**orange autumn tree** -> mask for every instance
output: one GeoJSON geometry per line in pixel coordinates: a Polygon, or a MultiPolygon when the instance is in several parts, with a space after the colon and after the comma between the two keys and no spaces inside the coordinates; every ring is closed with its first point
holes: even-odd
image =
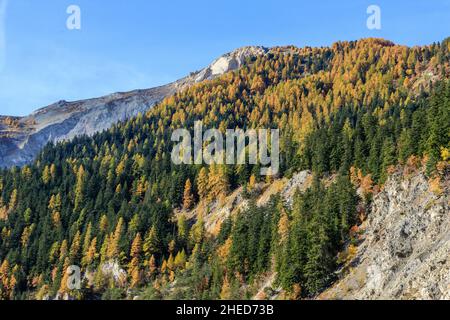
{"type": "Polygon", "coordinates": [[[131,260],[128,266],[128,272],[131,277],[131,281],[130,286],[134,288],[140,285],[142,280],[142,274],[140,266],[140,262],[142,247],[142,238],[139,232],[134,239],[130,251],[130,256],[131,260]]]}
{"type": "Polygon", "coordinates": [[[192,193],[192,185],[190,179],[187,179],[185,185],[183,199],[183,207],[186,211],[187,210],[191,209],[194,203],[194,197],[192,193]]]}

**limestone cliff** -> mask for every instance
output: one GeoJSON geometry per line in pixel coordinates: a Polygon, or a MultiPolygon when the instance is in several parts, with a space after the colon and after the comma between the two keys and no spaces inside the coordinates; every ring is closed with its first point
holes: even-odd
{"type": "Polygon", "coordinates": [[[356,254],[340,272],[341,279],[319,297],[325,299],[450,299],[450,184],[449,177],[444,175],[438,180],[429,180],[422,171],[406,174],[399,171],[391,176],[380,193],[374,197],[367,221],[362,225],[361,243],[358,247],[356,254]]]}

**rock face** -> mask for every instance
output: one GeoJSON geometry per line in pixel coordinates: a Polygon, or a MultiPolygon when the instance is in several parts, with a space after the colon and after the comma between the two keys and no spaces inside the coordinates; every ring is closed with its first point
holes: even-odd
{"type": "Polygon", "coordinates": [[[119,262],[117,261],[110,261],[105,263],[101,266],[101,270],[104,276],[109,277],[110,277],[114,280],[117,285],[123,286],[126,284],[127,276],[127,272],[121,268],[119,262]]]}
{"type": "Polygon", "coordinates": [[[429,182],[422,172],[417,172],[411,176],[405,177],[400,173],[396,173],[388,180],[383,191],[375,197],[366,224],[362,242],[359,246],[357,254],[347,267],[346,274],[320,297],[326,299],[450,299],[450,225],[449,178],[441,179],[441,192],[431,192],[429,182]]]}
{"type": "Polygon", "coordinates": [[[177,81],[160,87],[123,93],[116,93],[103,97],[73,102],[60,101],[56,103],[38,110],[26,117],[10,117],[0,116],[0,167],[21,166],[32,161],[40,150],[50,141],[56,142],[64,140],[69,140],[78,135],[91,135],[109,128],[112,124],[134,117],[140,112],[144,112],[163,99],[198,82],[212,79],[230,71],[238,69],[249,58],[265,54],[268,50],[262,47],[243,47],[225,55],[219,58],[206,68],[177,81]]]}
{"type": "Polygon", "coordinates": [[[294,175],[286,184],[284,188],[281,193],[286,205],[292,209],[294,196],[297,191],[303,192],[311,186],[312,180],[312,175],[311,171],[307,170],[306,171],[302,171],[294,175]]]}

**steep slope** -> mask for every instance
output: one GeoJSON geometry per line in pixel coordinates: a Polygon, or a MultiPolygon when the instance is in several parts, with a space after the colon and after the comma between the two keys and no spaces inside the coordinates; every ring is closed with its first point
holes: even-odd
{"type": "MultiPolygon", "coordinates": [[[[272,48],[269,53],[258,57],[245,67],[212,80],[200,83],[165,99],[143,115],[113,126],[105,132],[91,137],[77,137],[68,142],[46,147],[35,162],[20,169],[0,170],[0,246],[1,274],[0,298],[19,299],[67,294],[87,299],[130,297],[136,295],[156,299],[233,299],[256,296],[264,284],[275,286],[280,298],[297,299],[315,297],[335,280],[334,272],[341,263],[339,256],[346,244],[355,240],[355,229],[365,215],[352,182],[359,179],[365,192],[378,192],[392,166],[414,157],[424,159],[430,172],[442,161],[447,161],[450,148],[448,143],[450,87],[447,81],[424,85],[417,83],[431,73],[443,80],[448,78],[449,46],[439,44],[410,48],[379,39],[366,39],[353,42],[339,42],[328,48],[272,48]],[[180,127],[191,129],[196,120],[203,120],[205,128],[280,128],[280,169],[278,177],[262,177],[259,165],[211,166],[175,165],[170,159],[174,144],[170,137],[172,132],[180,127]],[[83,273],[91,274],[95,281],[82,293],[67,288],[66,271],[68,265],[79,265],[83,273]],[[127,273],[127,280],[113,288],[108,284],[114,274],[108,271],[122,269],[127,273]],[[175,219],[173,212],[191,212],[190,219],[175,219]],[[304,192],[295,192],[297,185],[305,188],[304,192]]],[[[224,64],[219,62],[204,77],[208,78],[224,64]]],[[[275,296],[267,289],[269,298],[275,296]]]]}
{"type": "Polygon", "coordinates": [[[441,178],[441,182],[429,181],[421,171],[406,175],[398,172],[389,178],[383,191],[375,197],[366,222],[363,228],[362,241],[355,256],[342,271],[343,277],[330,289],[320,296],[324,299],[450,299],[450,180],[446,177],[441,178]]]}
{"type": "Polygon", "coordinates": [[[56,142],[64,140],[69,140],[76,136],[83,135],[91,135],[109,128],[113,124],[133,117],[144,112],[163,99],[196,83],[213,79],[227,72],[238,69],[248,58],[265,54],[267,49],[260,47],[243,47],[220,57],[207,67],[175,82],[159,87],[122,93],[116,93],[98,98],[71,102],[61,101],[38,110],[26,117],[10,117],[0,116],[0,167],[21,166],[33,160],[35,156],[42,148],[46,144],[51,141],[56,142]]]}
{"type": "MultiPolygon", "coordinates": [[[[369,211],[367,220],[360,226],[360,242],[357,253],[352,256],[348,249],[342,253],[350,258],[337,273],[341,278],[317,298],[322,299],[450,299],[450,179],[446,176],[442,176],[438,179],[428,179],[422,170],[408,168],[395,172],[389,178],[382,191],[375,196],[369,211]]],[[[187,218],[203,217],[206,231],[213,235],[217,235],[223,222],[229,217],[235,218],[239,211],[248,207],[248,201],[242,198],[242,187],[219,202],[214,202],[206,211],[204,206],[200,205],[189,213],[183,213],[187,218]]],[[[303,171],[288,179],[284,178],[273,182],[260,184],[255,188],[257,206],[264,206],[271,195],[280,194],[285,203],[293,203],[295,190],[304,192],[311,186],[312,174],[308,171],[303,171]]],[[[274,298],[279,297],[280,289],[275,285],[276,273],[272,270],[263,278],[255,299],[268,299],[267,292],[271,292],[274,298]]]]}

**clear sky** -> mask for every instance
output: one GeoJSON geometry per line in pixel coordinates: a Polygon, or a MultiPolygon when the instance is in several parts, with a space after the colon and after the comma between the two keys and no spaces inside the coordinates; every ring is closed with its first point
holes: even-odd
{"type": "Polygon", "coordinates": [[[99,96],[114,92],[156,86],[175,80],[208,64],[217,57],[238,47],[249,45],[273,46],[278,45],[314,46],[329,45],[338,40],[354,40],[365,37],[383,37],[400,44],[413,45],[428,44],[439,41],[450,35],[450,0],[353,0],[349,1],[301,0],[216,1],[212,0],[157,1],[153,0],[0,0],[0,115],[25,115],[38,108],[63,99],[68,101],[99,96]],[[370,30],[366,27],[367,7],[373,3],[381,8],[381,30],[370,30]],[[68,5],[77,4],[81,10],[81,30],[69,30],[66,26],[68,5]]]}

